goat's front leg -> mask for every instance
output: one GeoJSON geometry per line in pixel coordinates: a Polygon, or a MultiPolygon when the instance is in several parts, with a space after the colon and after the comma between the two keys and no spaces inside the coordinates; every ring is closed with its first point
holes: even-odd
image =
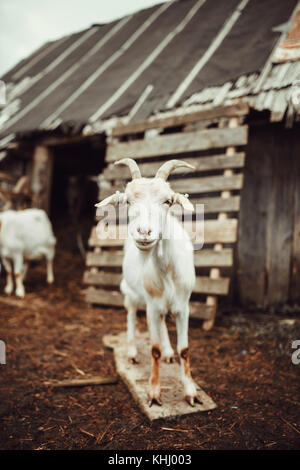
{"type": "Polygon", "coordinates": [[[181,373],[181,380],[183,384],[184,391],[184,395],[186,400],[191,406],[195,406],[195,402],[200,403],[197,393],[196,386],[193,380],[191,375],[190,364],[190,357],[188,345],[188,324],[189,310],[188,305],[182,313],[182,311],[176,315],[177,341],[177,348],[180,359],[181,373]]]}
{"type": "Polygon", "coordinates": [[[4,292],[8,295],[12,294],[14,286],[13,283],[13,279],[12,266],[10,260],[6,258],[4,258],[2,259],[6,274],[6,284],[4,290],[4,292]]]}
{"type": "Polygon", "coordinates": [[[22,280],[24,283],[24,281],[26,277],[29,265],[28,263],[24,263],[24,268],[22,274],[22,280]]]}
{"type": "Polygon", "coordinates": [[[162,357],[164,361],[168,363],[172,363],[174,360],[174,352],[170,342],[165,316],[162,316],[161,319],[160,333],[161,337],[162,349],[162,357]]]}
{"type": "Polygon", "coordinates": [[[161,321],[160,314],[154,309],[147,307],[147,319],[150,336],[151,344],[151,349],[152,367],[150,379],[148,392],[149,406],[151,407],[154,402],[160,406],[162,405],[161,398],[161,392],[159,372],[159,361],[161,356],[160,339],[160,327],[161,321]]]}
{"type": "Polygon", "coordinates": [[[136,314],[137,308],[126,295],[124,304],[127,310],[127,348],[128,359],[133,363],[138,363],[137,356],[137,352],[135,336],[136,320],[136,314]]]}
{"type": "Polygon", "coordinates": [[[20,253],[16,253],[13,260],[14,271],[16,286],[16,291],[15,289],[16,296],[23,298],[25,295],[25,290],[23,282],[25,268],[23,260],[23,256],[20,253]]]}

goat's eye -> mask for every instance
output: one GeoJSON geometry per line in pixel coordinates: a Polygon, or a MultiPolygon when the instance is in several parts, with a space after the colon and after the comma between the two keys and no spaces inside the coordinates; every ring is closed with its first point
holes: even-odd
{"type": "Polygon", "coordinates": [[[163,203],[169,206],[173,205],[172,204],[172,200],[170,199],[167,200],[163,203]]]}

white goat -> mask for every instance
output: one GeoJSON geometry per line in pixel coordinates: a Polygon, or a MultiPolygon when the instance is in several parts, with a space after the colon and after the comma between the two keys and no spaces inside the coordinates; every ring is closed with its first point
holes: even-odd
{"type": "Polygon", "coordinates": [[[121,284],[121,290],[125,296],[124,304],[127,310],[128,355],[132,362],[137,362],[137,351],[135,341],[135,324],[137,308],[146,309],[147,319],[151,342],[152,370],[148,390],[149,406],[155,403],[161,406],[161,391],[159,375],[159,360],[161,356],[169,363],[173,360],[174,353],[171,346],[165,321],[165,316],[169,311],[176,316],[177,339],[177,349],[181,365],[181,380],[183,384],[185,398],[192,407],[199,401],[195,384],[191,377],[188,338],[189,299],[195,283],[195,273],[193,255],[193,246],[187,233],[180,222],[170,214],[169,209],[175,203],[180,204],[184,210],[193,211],[193,207],[186,197],[173,191],[166,180],[171,172],[179,167],[195,168],[183,161],[171,160],[162,165],[154,178],[143,178],[134,159],[126,158],[114,163],[127,165],[131,171],[132,181],[127,184],[124,194],[118,192],[95,205],[101,207],[108,204],[127,203],[129,207],[129,216],[128,237],[125,243],[125,251],[123,263],[123,278],[121,284]]]}
{"type": "Polygon", "coordinates": [[[56,240],[53,234],[52,227],[45,211],[33,208],[19,211],[8,210],[0,213],[0,256],[7,274],[6,285],[4,290],[6,294],[10,295],[13,291],[14,286],[13,281],[13,273],[15,278],[16,288],[15,292],[18,297],[24,297],[25,291],[23,282],[27,271],[28,265],[27,261],[40,259],[45,256],[47,264],[47,282],[52,284],[54,280],[53,271],[53,262],[56,240]]]}

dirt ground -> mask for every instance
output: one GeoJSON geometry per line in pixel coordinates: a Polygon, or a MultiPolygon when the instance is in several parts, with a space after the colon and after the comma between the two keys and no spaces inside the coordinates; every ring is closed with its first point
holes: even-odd
{"type": "MultiPolygon", "coordinates": [[[[300,413],[299,409],[300,387],[300,365],[293,365],[291,342],[300,338],[300,311],[286,307],[280,311],[269,313],[253,311],[247,313],[227,308],[218,318],[215,329],[204,333],[199,322],[191,321],[190,332],[191,361],[193,376],[218,405],[217,409],[176,419],[162,420],[151,423],[142,415],[122,381],[109,385],[88,386],[81,388],[53,388],[44,382],[72,378],[87,378],[95,375],[104,377],[116,375],[112,352],[103,348],[102,336],[107,333],[124,331],[126,318],[124,309],[90,308],[84,303],[82,293],[83,259],[74,249],[63,249],[58,245],[55,264],[56,282],[50,288],[45,282],[45,266],[36,265],[28,272],[27,293],[24,301],[3,295],[4,277],[0,281],[0,309],[1,315],[0,338],[5,341],[7,349],[7,365],[0,365],[0,449],[109,449],[113,450],[150,449],[176,450],[193,449],[300,449],[300,413]]],[[[169,325],[173,344],[176,340],[175,324],[171,321],[169,325]]],[[[139,316],[139,328],[146,329],[144,316],[139,316]]]]}

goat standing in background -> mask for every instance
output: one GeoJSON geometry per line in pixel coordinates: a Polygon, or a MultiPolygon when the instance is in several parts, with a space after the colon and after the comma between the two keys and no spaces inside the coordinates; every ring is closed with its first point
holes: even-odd
{"type": "Polygon", "coordinates": [[[56,240],[53,234],[52,227],[49,218],[44,210],[32,208],[21,211],[8,210],[0,213],[0,253],[1,259],[7,274],[6,285],[4,290],[7,295],[12,294],[14,288],[13,279],[14,274],[16,287],[15,293],[19,297],[24,297],[25,291],[23,282],[25,278],[28,266],[28,261],[42,258],[46,258],[47,266],[47,282],[52,284],[54,280],[53,271],[53,262],[56,240]]]}
{"type": "Polygon", "coordinates": [[[167,181],[168,175],[178,167],[185,167],[195,170],[192,166],[180,160],[171,160],[163,164],[156,174],[155,178],[142,178],[137,164],[133,159],[127,158],[114,163],[127,165],[131,171],[132,181],[128,183],[124,193],[117,192],[96,205],[101,207],[110,204],[125,203],[129,205],[129,223],[123,263],[123,277],[120,288],[125,298],[124,304],[127,310],[128,355],[132,361],[136,363],[137,353],[135,341],[135,329],[136,313],[138,309],[146,309],[147,319],[151,342],[152,369],[148,391],[149,405],[155,403],[161,406],[161,391],[159,373],[159,361],[161,356],[168,362],[172,361],[174,353],[171,346],[165,321],[165,316],[169,311],[176,316],[177,340],[177,350],[180,358],[181,370],[181,380],[183,384],[185,400],[193,407],[198,400],[196,386],[191,376],[188,340],[189,300],[195,283],[195,273],[193,255],[193,246],[187,233],[180,222],[170,214],[169,209],[173,204],[179,204],[184,210],[193,211],[193,207],[186,197],[173,191],[167,181]]]}

